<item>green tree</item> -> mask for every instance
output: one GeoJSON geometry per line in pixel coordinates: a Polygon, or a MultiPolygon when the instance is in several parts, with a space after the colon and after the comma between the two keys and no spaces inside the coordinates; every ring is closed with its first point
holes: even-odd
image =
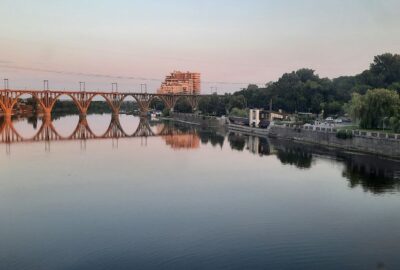
{"type": "Polygon", "coordinates": [[[372,80],[371,84],[375,87],[388,87],[392,84],[400,81],[400,55],[396,54],[387,53],[380,55],[374,57],[374,62],[370,66],[370,71],[372,80]]]}
{"type": "Polygon", "coordinates": [[[352,99],[346,107],[348,112],[354,120],[359,120],[359,124],[361,128],[374,129],[383,128],[389,125],[394,129],[397,127],[397,119],[400,108],[400,100],[399,96],[395,91],[386,89],[375,89],[371,90],[368,90],[365,95],[353,94],[352,99]]]}
{"type": "Polygon", "coordinates": [[[181,113],[192,113],[192,108],[190,104],[186,98],[179,98],[176,103],[174,107],[174,111],[181,113]]]}

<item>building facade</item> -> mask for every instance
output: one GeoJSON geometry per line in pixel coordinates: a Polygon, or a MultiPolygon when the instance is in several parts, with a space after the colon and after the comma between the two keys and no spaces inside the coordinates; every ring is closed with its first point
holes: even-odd
{"type": "Polygon", "coordinates": [[[160,94],[200,94],[201,83],[200,82],[200,73],[174,71],[170,75],[166,76],[165,81],[161,85],[157,92],[160,94]]]}

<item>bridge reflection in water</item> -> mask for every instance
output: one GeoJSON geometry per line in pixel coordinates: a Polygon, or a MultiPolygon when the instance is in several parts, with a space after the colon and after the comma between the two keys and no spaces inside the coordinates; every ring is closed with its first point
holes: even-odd
{"type": "MultiPolygon", "coordinates": [[[[107,139],[133,138],[138,137],[144,140],[141,145],[147,145],[147,137],[153,137],[157,136],[162,138],[166,143],[174,149],[191,148],[198,148],[200,144],[200,139],[195,129],[191,128],[182,130],[171,124],[159,121],[152,121],[145,117],[141,117],[138,125],[135,131],[131,134],[125,131],[121,124],[118,116],[113,115],[106,131],[99,135],[94,132],[90,126],[86,117],[81,115],[77,124],[72,133],[67,136],[61,134],[55,127],[52,118],[42,117],[42,123],[35,134],[29,137],[25,136],[15,128],[13,119],[9,118],[0,117],[0,143],[7,145],[7,153],[10,153],[10,145],[14,143],[25,142],[46,142],[46,150],[49,150],[48,144],[52,141],[70,141],[75,140],[79,141],[107,139]]],[[[37,125],[37,116],[34,116],[33,126],[37,125]]]]}
{"type": "MultiPolygon", "coordinates": [[[[6,145],[6,152],[10,154],[10,147],[13,143],[24,142],[45,142],[45,150],[50,151],[50,141],[67,141],[76,140],[81,142],[81,147],[86,149],[86,140],[112,139],[113,144],[120,138],[141,138],[141,145],[147,145],[147,138],[158,136],[170,147],[175,150],[182,149],[195,149],[200,148],[200,144],[210,144],[214,147],[222,148],[227,138],[228,147],[234,151],[245,151],[255,155],[267,157],[274,156],[283,164],[306,170],[312,167],[321,160],[331,161],[335,164],[340,162],[343,166],[342,176],[348,180],[350,188],[362,187],[365,191],[377,194],[400,191],[400,173],[398,161],[383,159],[372,156],[356,154],[293,142],[244,135],[237,133],[224,134],[208,129],[200,129],[196,127],[178,124],[170,122],[152,121],[147,118],[139,118],[138,126],[129,133],[124,130],[119,117],[112,116],[111,120],[103,134],[98,135],[93,130],[86,117],[80,116],[78,122],[70,135],[64,136],[55,128],[54,124],[57,118],[53,121],[48,118],[44,117],[33,135],[29,137],[23,136],[15,126],[16,119],[0,117],[0,144],[6,145]]],[[[33,116],[29,123],[35,127],[38,122],[38,118],[33,116]]]]}

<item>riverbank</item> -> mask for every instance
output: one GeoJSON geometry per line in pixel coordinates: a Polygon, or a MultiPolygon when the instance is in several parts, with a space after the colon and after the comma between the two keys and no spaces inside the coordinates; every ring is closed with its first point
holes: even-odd
{"type": "Polygon", "coordinates": [[[351,133],[351,137],[343,139],[337,137],[337,129],[330,128],[307,127],[288,125],[274,125],[266,129],[255,128],[230,124],[228,128],[233,132],[239,132],[250,135],[254,135],[294,141],[304,143],[336,148],[347,151],[358,152],[377,155],[391,158],[400,159],[400,134],[394,134],[379,132],[371,132],[354,130],[348,131],[351,133]]]}
{"type": "Polygon", "coordinates": [[[169,117],[163,117],[159,119],[179,122],[187,124],[195,125],[200,126],[206,128],[225,128],[227,124],[227,119],[225,118],[221,118],[210,116],[206,116],[194,114],[184,113],[174,113],[169,117]]]}

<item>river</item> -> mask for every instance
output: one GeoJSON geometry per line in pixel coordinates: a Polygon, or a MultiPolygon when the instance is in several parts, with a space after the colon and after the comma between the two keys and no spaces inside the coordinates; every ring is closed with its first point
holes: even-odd
{"type": "MultiPolygon", "coordinates": [[[[342,152],[288,142],[201,129],[184,125],[152,121],[144,124],[135,116],[120,115],[119,119],[125,134],[132,135],[140,129],[137,137],[74,139],[70,137],[79,121],[79,115],[58,117],[52,124],[61,137],[68,139],[26,141],[0,144],[0,269],[69,269],[73,270],[128,269],[400,269],[400,178],[400,162],[370,156],[342,152]]],[[[34,137],[41,125],[41,119],[13,119],[15,130],[24,138],[34,137]]],[[[87,115],[87,122],[92,132],[100,137],[108,130],[112,115],[87,115]]]]}

